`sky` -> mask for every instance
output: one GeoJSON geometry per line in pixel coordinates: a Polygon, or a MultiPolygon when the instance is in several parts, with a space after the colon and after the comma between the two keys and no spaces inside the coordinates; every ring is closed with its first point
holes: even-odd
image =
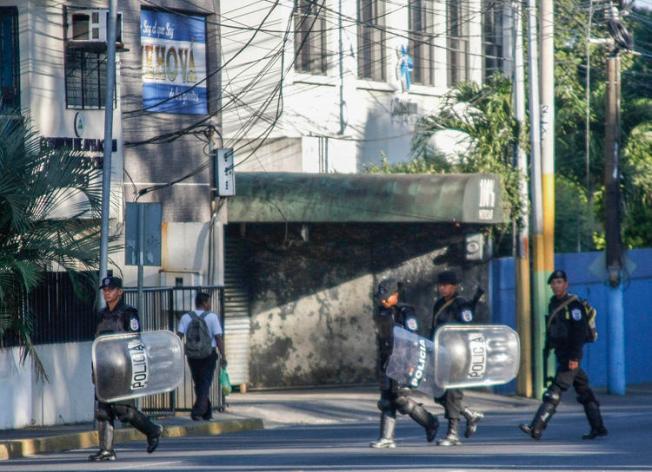
{"type": "Polygon", "coordinates": [[[635,0],[634,3],[636,6],[645,8],[650,9],[652,9],[652,0],[635,0]]]}

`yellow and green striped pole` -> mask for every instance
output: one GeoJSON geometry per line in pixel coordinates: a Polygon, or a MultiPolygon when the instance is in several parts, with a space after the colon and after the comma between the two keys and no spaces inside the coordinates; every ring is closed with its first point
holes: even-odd
{"type": "MultiPolygon", "coordinates": [[[[544,282],[548,280],[546,278],[554,269],[555,194],[554,162],[555,136],[554,77],[554,0],[541,0],[540,6],[541,30],[541,110],[542,114],[541,123],[542,166],[543,178],[542,182],[543,200],[543,244],[544,258],[543,262],[544,282]]],[[[551,294],[546,283],[541,290],[542,301],[538,301],[542,306],[538,309],[543,311],[541,316],[545,316],[547,309],[547,300],[551,294]]],[[[554,356],[549,356],[548,363],[548,371],[551,375],[555,368],[554,356]]]]}

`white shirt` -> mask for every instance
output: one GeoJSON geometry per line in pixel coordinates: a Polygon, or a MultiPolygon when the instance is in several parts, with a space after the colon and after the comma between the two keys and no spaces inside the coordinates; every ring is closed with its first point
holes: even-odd
{"type": "MultiPolygon", "coordinates": [[[[215,336],[222,335],[223,331],[220,322],[219,317],[214,312],[209,312],[204,319],[211,335],[211,342],[213,347],[217,347],[215,336]]],[[[183,334],[185,334],[188,327],[192,319],[189,313],[185,313],[180,319],[177,331],[183,334]]],[[[194,311],[199,317],[205,310],[196,309],[194,311]]]]}

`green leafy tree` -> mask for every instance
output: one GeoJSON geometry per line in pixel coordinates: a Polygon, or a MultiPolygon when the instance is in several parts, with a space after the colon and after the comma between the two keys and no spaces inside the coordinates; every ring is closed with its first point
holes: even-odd
{"type": "MultiPolygon", "coordinates": [[[[520,209],[518,187],[518,171],[512,164],[514,147],[518,140],[518,126],[512,115],[511,94],[511,82],[502,76],[496,74],[483,86],[473,83],[462,83],[452,90],[445,98],[440,114],[425,116],[418,121],[413,142],[413,161],[391,165],[384,158],[381,165],[370,168],[371,172],[394,173],[493,173],[501,176],[506,212],[516,219],[520,216],[520,209]],[[430,144],[430,138],[439,130],[455,130],[468,136],[468,151],[453,160],[433,150],[430,144]]],[[[510,225],[498,227],[498,232],[503,235],[511,231],[510,225]]],[[[506,241],[511,238],[499,238],[506,241]]]]}
{"type": "Polygon", "coordinates": [[[21,342],[23,362],[30,353],[38,372],[44,374],[43,367],[34,350],[31,339],[33,320],[25,301],[30,291],[37,286],[43,273],[48,270],[66,270],[75,282],[84,275],[82,271],[97,267],[99,241],[98,236],[98,222],[101,194],[100,173],[89,160],[69,151],[55,151],[42,146],[40,138],[24,124],[18,115],[3,115],[0,119],[0,341],[6,333],[12,333],[21,342]]]}
{"type": "MultiPolygon", "coordinates": [[[[607,51],[604,46],[590,45],[590,62],[587,68],[587,53],[589,10],[585,2],[577,0],[560,0],[555,2],[555,163],[556,185],[555,248],[557,252],[585,251],[604,248],[603,203],[606,66],[607,51]],[[589,156],[586,151],[587,74],[591,70],[588,99],[589,121],[589,156]]],[[[510,80],[494,76],[483,86],[460,84],[446,97],[439,113],[419,120],[415,132],[413,161],[390,166],[385,160],[371,171],[379,172],[492,172],[501,175],[513,221],[518,221],[517,174],[513,165],[512,151],[517,140],[517,130],[512,116],[510,80]],[[440,129],[458,130],[468,134],[473,145],[470,151],[458,162],[449,162],[442,156],[433,154],[428,147],[428,139],[440,129]],[[460,105],[469,112],[460,116],[460,105]]],[[[624,202],[623,239],[627,247],[652,246],[652,171],[652,136],[650,132],[652,121],[652,51],[636,56],[622,54],[622,184],[624,202]]],[[[637,43],[652,49],[652,11],[634,10],[628,21],[637,43]]],[[[594,38],[609,38],[603,9],[595,8],[590,36],[594,38]]],[[[528,142],[521,142],[527,150],[528,142]]]]}

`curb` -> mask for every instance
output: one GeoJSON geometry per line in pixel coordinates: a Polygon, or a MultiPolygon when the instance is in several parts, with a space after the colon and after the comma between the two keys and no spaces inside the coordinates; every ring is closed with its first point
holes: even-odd
{"type": "MultiPolygon", "coordinates": [[[[38,438],[23,439],[0,442],[0,461],[15,459],[45,453],[54,453],[74,449],[84,449],[98,446],[98,434],[95,430],[76,433],[64,434],[38,438]]],[[[164,427],[162,437],[174,438],[188,436],[213,435],[257,429],[263,429],[263,420],[257,418],[225,420],[213,422],[207,422],[185,426],[172,425],[164,427]]],[[[114,439],[116,443],[144,440],[144,435],[133,428],[121,428],[114,431],[114,439]]]]}

